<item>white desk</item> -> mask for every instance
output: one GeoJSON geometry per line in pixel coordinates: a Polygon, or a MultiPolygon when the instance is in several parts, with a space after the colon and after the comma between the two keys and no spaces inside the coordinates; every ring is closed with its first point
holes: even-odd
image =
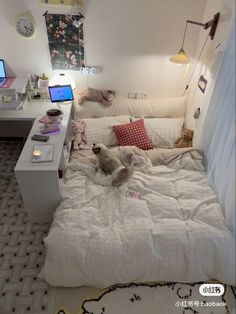
{"type": "Polygon", "coordinates": [[[17,110],[1,110],[0,108],[0,121],[10,121],[8,120],[15,121],[32,121],[40,114],[45,114],[47,110],[53,108],[57,108],[56,104],[50,102],[44,101],[35,101],[31,102],[26,102],[23,106],[23,107],[17,110]]]}
{"type": "Polygon", "coordinates": [[[31,102],[26,102],[21,109],[15,110],[0,110],[0,137],[26,137],[29,133],[32,127],[34,120],[40,115],[45,115],[46,111],[52,108],[57,108],[57,105],[48,101],[33,101],[31,102]]]}
{"type": "MultiPolygon", "coordinates": [[[[40,223],[50,222],[52,220],[53,214],[61,199],[60,186],[58,170],[64,170],[69,157],[71,141],[70,140],[70,128],[71,110],[72,104],[67,104],[61,106],[64,113],[59,132],[54,134],[48,134],[50,137],[46,143],[54,145],[53,152],[53,161],[49,162],[36,163],[32,163],[32,158],[33,146],[42,142],[35,141],[31,140],[31,136],[35,134],[40,134],[39,129],[42,124],[38,121],[42,115],[38,116],[35,121],[16,165],[15,169],[14,169],[24,203],[29,216],[30,221],[40,223]]],[[[45,113],[45,106],[42,110],[43,114],[45,113]]],[[[31,116],[29,112],[27,116],[31,116]]]]}

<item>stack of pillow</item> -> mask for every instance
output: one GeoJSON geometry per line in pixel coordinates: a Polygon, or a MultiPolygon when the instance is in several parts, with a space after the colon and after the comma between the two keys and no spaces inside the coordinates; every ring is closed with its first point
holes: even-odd
{"type": "Polygon", "coordinates": [[[176,140],[181,134],[184,120],[183,118],[130,118],[130,116],[111,116],[109,117],[83,119],[86,124],[85,134],[88,148],[92,147],[92,143],[102,143],[107,146],[113,146],[117,145],[126,146],[135,146],[141,149],[146,150],[153,149],[154,147],[159,148],[173,148],[176,140]]]}

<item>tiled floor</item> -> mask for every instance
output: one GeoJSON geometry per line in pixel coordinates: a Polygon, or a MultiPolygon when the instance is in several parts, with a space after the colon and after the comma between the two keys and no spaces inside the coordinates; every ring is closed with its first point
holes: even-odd
{"type": "Polygon", "coordinates": [[[49,287],[47,283],[37,277],[45,258],[45,250],[43,240],[47,233],[49,228],[48,224],[38,225],[40,224],[33,224],[28,221],[27,217],[14,174],[14,168],[23,146],[23,142],[12,142],[0,141],[0,313],[14,313],[51,314],[53,307],[55,290],[49,287]]]}

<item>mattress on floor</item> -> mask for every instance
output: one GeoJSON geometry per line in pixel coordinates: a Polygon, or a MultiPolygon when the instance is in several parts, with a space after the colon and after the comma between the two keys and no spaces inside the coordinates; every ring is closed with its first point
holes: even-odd
{"type": "Polygon", "coordinates": [[[77,158],[75,162],[69,164],[66,175],[66,181],[62,188],[63,199],[55,214],[51,229],[45,240],[47,251],[46,261],[40,275],[48,281],[51,285],[72,287],[85,285],[99,287],[105,287],[119,283],[157,281],[186,282],[206,281],[212,279],[231,285],[235,284],[234,238],[227,227],[223,208],[218,204],[216,195],[210,185],[203,164],[203,160],[187,151],[178,158],[173,159],[166,165],[151,166],[147,169],[136,169],[130,180],[120,187],[112,186],[108,176],[96,172],[95,166],[85,158],[77,158]]]}

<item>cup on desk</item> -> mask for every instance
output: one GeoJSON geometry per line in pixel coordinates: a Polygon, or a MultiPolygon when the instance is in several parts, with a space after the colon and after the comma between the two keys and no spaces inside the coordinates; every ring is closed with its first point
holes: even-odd
{"type": "Polygon", "coordinates": [[[58,109],[51,109],[47,111],[47,116],[50,122],[50,123],[57,124],[55,123],[60,123],[62,118],[62,111],[58,109]]]}

